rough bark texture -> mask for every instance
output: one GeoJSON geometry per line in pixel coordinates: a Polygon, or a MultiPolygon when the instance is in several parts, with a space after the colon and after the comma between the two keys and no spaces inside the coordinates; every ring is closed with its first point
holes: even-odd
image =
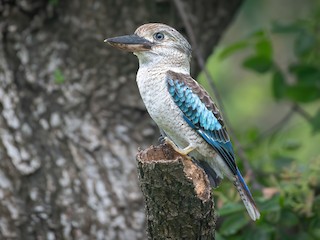
{"type": "Polygon", "coordinates": [[[156,147],[152,146],[144,151],[140,151],[137,156],[139,178],[146,205],[148,239],[206,239],[210,240],[214,239],[215,225],[214,204],[213,199],[210,193],[211,188],[207,177],[203,170],[194,164],[190,158],[179,156],[169,145],[163,145],[156,147]]]}
{"type": "MultiPolygon", "coordinates": [[[[145,221],[143,201],[137,181],[137,175],[134,158],[138,146],[145,147],[156,141],[158,134],[155,126],[148,116],[139,96],[135,81],[137,61],[133,55],[121,54],[103,43],[103,38],[132,33],[136,27],[145,22],[165,22],[183,32],[183,27],[172,2],[164,0],[153,1],[147,0],[128,1],[124,0],[97,0],[93,1],[81,0],[1,0],[0,5],[0,239],[145,239],[145,221]]],[[[201,49],[207,57],[233,16],[241,0],[227,1],[223,0],[205,1],[184,1],[190,11],[190,15],[201,49]]]]}

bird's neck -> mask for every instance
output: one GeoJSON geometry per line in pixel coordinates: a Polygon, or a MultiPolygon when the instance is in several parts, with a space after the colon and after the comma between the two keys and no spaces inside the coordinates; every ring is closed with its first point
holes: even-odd
{"type": "Polygon", "coordinates": [[[142,98],[148,109],[153,107],[151,105],[160,99],[162,99],[167,93],[166,75],[169,70],[180,73],[189,74],[189,65],[171,64],[165,62],[151,61],[141,62],[141,59],[139,57],[139,69],[137,75],[137,79],[136,77],[138,87],[142,98]]]}
{"type": "Polygon", "coordinates": [[[138,56],[139,60],[139,69],[137,75],[137,82],[140,94],[148,109],[153,107],[148,105],[156,104],[154,102],[159,100],[169,93],[167,91],[166,76],[167,72],[170,70],[178,73],[189,74],[190,68],[189,61],[184,61],[184,59],[164,57],[157,55],[147,55],[146,58],[144,54],[143,56],[138,56]]]}
{"type": "Polygon", "coordinates": [[[148,72],[150,75],[155,74],[163,74],[165,75],[168,71],[172,71],[178,73],[186,74],[190,74],[190,68],[185,66],[180,66],[170,65],[164,64],[166,65],[155,65],[153,66],[143,65],[139,67],[139,71],[148,72]]]}
{"type": "Polygon", "coordinates": [[[186,74],[190,74],[190,63],[188,59],[183,56],[175,55],[177,56],[171,57],[173,56],[167,57],[159,56],[155,55],[153,56],[148,55],[150,56],[138,56],[139,60],[139,70],[146,70],[151,73],[152,72],[156,72],[160,73],[161,72],[165,73],[170,70],[172,71],[181,73],[186,74]]]}

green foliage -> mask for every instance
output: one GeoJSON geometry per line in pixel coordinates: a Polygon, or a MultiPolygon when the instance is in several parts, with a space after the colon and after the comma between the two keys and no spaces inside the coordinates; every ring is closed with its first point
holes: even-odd
{"type": "Polygon", "coordinates": [[[320,132],[320,108],[312,119],[311,122],[313,128],[313,132],[316,133],[320,132]]]}
{"type": "MultiPolygon", "coordinates": [[[[234,189],[228,188],[214,192],[218,201],[218,205],[222,205],[219,211],[221,221],[218,225],[217,240],[232,239],[272,239],[315,240],[320,238],[320,150],[316,157],[304,159],[302,163],[298,161],[299,151],[303,151],[307,143],[305,139],[287,137],[282,139],[279,131],[271,131],[271,133],[262,135],[257,129],[253,128],[243,135],[246,153],[249,157],[257,160],[254,166],[255,177],[251,179],[256,187],[253,196],[263,195],[255,198],[261,212],[261,219],[255,223],[252,223],[245,211],[234,189]]],[[[319,103],[320,97],[320,5],[308,20],[299,20],[289,24],[273,23],[272,28],[259,30],[251,34],[246,38],[230,45],[219,52],[219,59],[224,60],[236,53],[243,52],[248,54],[242,61],[242,67],[257,74],[257,81],[262,81],[258,78],[263,75],[270,77],[270,89],[275,101],[290,104],[294,113],[302,117],[314,135],[320,133],[320,108],[313,114],[307,113],[302,107],[319,103]],[[293,38],[292,54],[295,58],[286,66],[280,65],[275,57],[273,43],[273,37],[282,35],[293,38]]],[[[284,122],[276,125],[275,129],[279,129],[288,123],[284,122]]]]}
{"type": "Polygon", "coordinates": [[[49,3],[54,6],[57,6],[59,2],[59,0],[49,0],[49,3]]]}
{"type": "Polygon", "coordinates": [[[293,165],[289,168],[284,170],[279,174],[275,174],[275,179],[274,187],[264,189],[265,197],[258,199],[257,203],[260,209],[262,215],[262,219],[255,223],[251,223],[251,221],[244,211],[243,206],[234,200],[229,199],[227,204],[223,205],[219,212],[221,216],[224,220],[218,230],[219,234],[217,239],[300,239],[320,239],[320,233],[319,229],[320,223],[319,217],[320,213],[320,178],[319,174],[320,170],[320,159],[315,159],[302,171],[297,165],[293,165]]]}
{"type": "Polygon", "coordinates": [[[272,46],[270,40],[260,31],[255,34],[253,34],[254,38],[254,45],[255,53],[251,56],[248,57],[244,60],[243,65],[244,67],[257,72],[260,73],[264,73],[269,72],[273,65],[272,58],[272,46]]]}
{"type": "Polygon", "coordinates": [[[57,84],[63,84],[65,82],[65,78],[61,70],[60,69],[56,69],[54,72],[54,82],[57,84]]]}
{"type": "Polygon", "coordinates": [[[246,218],[244,220],[240,221],[238,220],[240,219],[244,216],[243,215],[242,213],[234,213],[227,217],[226,217],[219,230],[220,234],[221,234],[224,236],[229,236],[233,235],[244,228],[249,222],[250,220],[246,218]]]}
{"type": "Polygon", "coordinates": [[[274,96],[276,100],[282,99],[284,96],[285,95],[286,87],[285,79],[281,71],[276,71],[278,70],[274,71],[272,79],[272,91],[274,96]]]}
{"type": "Polygon", "coordinates": [[[289,100],[299,103],[308,103],[320,99],[320,62],[317,60],[320,59],[320,38],[317,25],[320,20],[320,17],[315,24],[308,21],[301,21],[293,23],[289,25],[274,24],[271,32],[267,30],[260,30],[250,35],[246,41],[242,40],[227,47],[220,54],[220,58],[223,59],[240,50],[247,48],[253,48],[254,53],[243,60],[243,66],[248,69],[260,73],[270,73],[273,75],[272,84],[272,88],[274,96],[278,100],[282,99],[289,100]],[[271,34],[276,34],[295,33],[295,42],[293,50],[297,58],[297,61],[289,65],[287,71],[289,74],[285,75],[277,64],[273,57],[271,34]],[[288,81],[291,77],[295,80],[292,82],[288,81]]]}
{"type": "Polygon", "coordinates": [[[222,50],[219,56],[220,59],[222,60],[230,56],[236,52],[244,49],[248,47],[249,45],[248,41],[244,41],[246,40],[242,41],[241,41],[234,43],[227,47],[222,50]]]}

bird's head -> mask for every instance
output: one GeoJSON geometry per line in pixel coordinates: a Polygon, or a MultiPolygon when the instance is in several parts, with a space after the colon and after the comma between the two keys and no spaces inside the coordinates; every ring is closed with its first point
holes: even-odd
{"type": "Polygon", "coordinates": [[[132,52],[139,58],[140,64],[155,62],[158,64],[172,64],[183,65],[187,64],[189,68],[189,65],[191,57],[191,47],[187,40],[176,30],[168,25],[157,23],[148,23],[150,24],[145,24],[136,29],[135,34],[106,39],[105,41],[114,47],[127,51],[132,52]]]}

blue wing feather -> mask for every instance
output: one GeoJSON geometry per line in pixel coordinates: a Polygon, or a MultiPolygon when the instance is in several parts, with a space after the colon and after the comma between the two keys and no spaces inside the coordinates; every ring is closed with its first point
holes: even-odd
{"type": "Polygon", "coordinates": [[[185,120],[189,125],[190,126],[197,131],[204,140],[213,147],[215,151],[219,154],[226,163],[229,168],[234,175],[238,174],[237,173],[237,168],[235,162],[234,154],[231,143],[230,141],[225,143],[215,140],[213,139],[217,139],[208,131],[205,131],[196,127],[184,114],[183,117],[185,120]]]}
{"type": "MultiPolygon", "coordinates": [[[[182,116],[189,126],[195,130],[220,156],[224,161],[230,170],[235,175],[234,183],[247,210],[250,216],[254,220],[259,219],[260,215],[249,189],[236,165],[234,153],[230,140],[223,123],[222,117],[219,112],[219,111],[205,90],[204,90],[188,75],[168,71],[167,78],[167,82],[168,90],[174,101],[182,112],[182,116]]],[[[204,161],[200,162],[209,176],[210,181],[216,186],[219,182],[219,178],[209,164],[206,165],[204,161]]]]}
{"type": "MultiPolygon", "coordinates": [[[[235,162],[235,158],[232,146],[223,124],[221,116],[216,114],[212,109],[209,109],[203,101],[204,97],[211,101],[210,97],[206,94],[201,100],[201,95],[199,98],[199,93],[203,93],[207,94],[204,90],[200,89],[199,85],[190,81],[194,81],[190,76],[191,80],[188,78],[189,83],[184,79],[185,75],[180,76],[176,73],[172,74],[172,72],[167,75],[167,82],[168,90],[174,101],[183,113],[183,117],[188,124],[190,126],[209,144],[213,147],[216,152],[220,155],[234,175],[237,175],[238,171],[235,162]]],[[[213,102],[209,102],[210,106],[214,106],[213,102]]]]}

